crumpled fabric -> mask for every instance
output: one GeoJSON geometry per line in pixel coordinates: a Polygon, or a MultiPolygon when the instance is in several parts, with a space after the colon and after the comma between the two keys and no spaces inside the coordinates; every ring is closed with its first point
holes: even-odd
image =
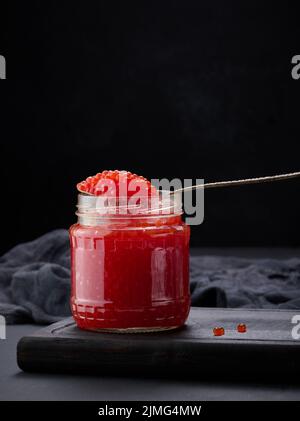
{"type": "MultiPolygon", "coordinates": [[[[70,293],[70,256],[68,230],[60,229],[48,233],[33,241],[16,246],[0,258],[0,314],[4,316],[8,324],[23,323],[49,324],[60,320],[70,315],[69,299],[70,293]]],[[[286,260],[264,259],[247,259],[231,257],[207,256],[193,256],[190,260],[190,280],[192,305],[203,307],[226,307],[300,309],[300,259],[294,258],[286,260]]]]}

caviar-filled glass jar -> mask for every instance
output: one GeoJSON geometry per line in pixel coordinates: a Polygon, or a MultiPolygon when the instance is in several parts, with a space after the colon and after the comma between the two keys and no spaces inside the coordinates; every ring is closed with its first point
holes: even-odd
{"type": "Polygon", "coordinates": [[[135,332],[157,331],[176,328],[183,325],[188,317],[190,306],[189,279],[189,246],[190,228],[182,221],[181,196],[173,194],[171,203],[164,207],[164,201],[160,200],[159,210],[143,211],[133,215],[121,206],[122,212],[111,212],[112,208],[100,209],[96,197],[78,194],[78,223],[70,227],[72,284],[71,307],[73,316],[79,328],[96,331],[135,332]]]}

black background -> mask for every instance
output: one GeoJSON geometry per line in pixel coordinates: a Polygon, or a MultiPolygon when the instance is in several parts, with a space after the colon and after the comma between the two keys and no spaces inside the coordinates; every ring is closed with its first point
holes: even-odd
{"type": "MultiPolygon", "coordinates": [[[[9,2],[8,14],[0,18],[5,33],[0,40],[0,53],[7,58],[7,80],[0,82],[1,101],[5,108],[1,115],[1,181],[3,189],[1,203],[2,222],[0,252],[19,242],[32,239],[51,229],[70,226],[75,220],[76,182],[103,169],[127,169],[150,178],[203,178],[208,181],[264,175],[300,170],[299,106],[300,81],[291,78],[291,58],[300,52],[299,14],[295,2],[247,1],[141,1],[137,2],[91,1],[32,1],[9,2]]],[[[299,245],[300,180],[212,191],[205,193],[205,224],[192,228],[192,245],[203,246],[294,246],[299,245]]]]}

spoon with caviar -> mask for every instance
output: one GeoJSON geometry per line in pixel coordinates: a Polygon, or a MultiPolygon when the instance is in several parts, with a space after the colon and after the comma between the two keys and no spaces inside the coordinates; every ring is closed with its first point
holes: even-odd
{"type": "MultiPolygon", "coordinates": [[[[119,193],[120,185],[124,182],[128,184],[133,181],[139,186],[145,189],[150,195],[156,191],[154,186],[146,178],[127,171],[117,171],[119,170],[109,171],[106,170],[93,176],[91,176],[77,184],[77,189],[81,194],[96,196],[107,193],[109,196],[109,182],[114,183],[117,191],[112,189],[113,194],[115,195],[119,193]]],[[[194,185],[174,190],[171,194],[203,188],[216,188],[229,187],[252,184],[280,181],[300,177],[300,171],[289,173],[269,176],[232,180],[212,182],[194,185]]],[[[128,191],[129,196],[134,194],[135,192],[128,191]]]]}

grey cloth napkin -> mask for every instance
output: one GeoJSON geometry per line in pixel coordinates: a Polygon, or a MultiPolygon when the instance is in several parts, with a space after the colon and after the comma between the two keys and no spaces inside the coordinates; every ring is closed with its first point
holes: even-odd
{"type": "MultiPolygon", "coordinates": [[[[50,232],[33,241],[16,246],[0,258],[0,314],[5,316],[7,323],[29,323],[48,324],[59,320],[70,315],[69,301],[70,289],[70,256],[68,232],[62,229],[50,232]]],[[[300,259],[296,258],[286,260],[264,259],[245,259],[229,257],[205,256],[191,257],[190,276],[192,299],[192,306],[213,307],[281,308],[294,309],[300,309],[300,259]]]]}

